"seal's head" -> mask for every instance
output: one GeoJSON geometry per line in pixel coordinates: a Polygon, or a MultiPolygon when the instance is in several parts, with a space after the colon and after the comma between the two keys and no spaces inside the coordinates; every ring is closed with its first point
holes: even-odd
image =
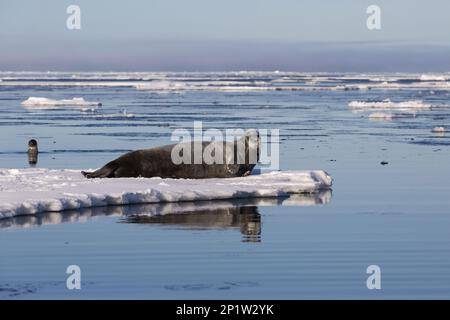
{"type": "Polygon", "coordinates": [[[29,139],[28,145],[29,149],[36,149],[37,151],[37,141],[35,139],[31,139],[30,141],[29,139]]]}

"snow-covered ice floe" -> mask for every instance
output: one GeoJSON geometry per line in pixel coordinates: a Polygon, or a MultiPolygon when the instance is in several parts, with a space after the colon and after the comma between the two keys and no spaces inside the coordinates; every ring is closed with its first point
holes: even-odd
{"type": "Polygon", "coordinates": [[[33,109],[37,110],[44,109],[53,109],[74,108],[82,110],[93,110],[102,105],[98,102],[93,102],[84,100],[84,98],[77,98],[56,100],[42,97],[30,97],[21,103],[22,106],[28,109],[33,109]]]}
{"type": "Polygon", "coordinates": [[[69,210],[114,205],[173,202],[215,200],[242,198],[258,198],[288,196],[292,194],[311,193],[331,189],[332,179],[325,171],[289,171],[273,172],[243,177],[223,179],[172,179],[148,178],[85,179],[78,170],[31,169],[0,169],[0,219],[22,215],[30,215],[42,212],[69,210]]]}

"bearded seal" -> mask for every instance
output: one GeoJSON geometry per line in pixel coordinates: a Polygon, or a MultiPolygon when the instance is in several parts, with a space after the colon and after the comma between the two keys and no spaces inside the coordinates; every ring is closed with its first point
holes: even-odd
{"type": "Polygon", "coordinates": [[[37,164],[38,158],[38,149],[37,142],[35,139],[31,139],[28,143],[28,161],[31,166],[33,166],[37,164]]]}
{"type": "Polygon", "coordinates": [[[249,130],[240,139],[232,141],[188,142],[162,146],[154,148],[131,151],[108,163],[98,170],[91,172],[81,171],[86,178],[105,178],[138,177],[184,178],[189,179],[216,178],[224,178],[244,176],[249,175],[259,160],[260,148],[260,138],[257,130],[249,130]],[[196,160],[200,154],[200,160],[196,160]]]}

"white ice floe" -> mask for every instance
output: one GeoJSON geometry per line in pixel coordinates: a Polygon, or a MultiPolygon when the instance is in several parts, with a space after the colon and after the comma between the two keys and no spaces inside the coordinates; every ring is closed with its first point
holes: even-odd
{"type": "Polygon", "coordinates": [[[355,110],[379,109],[391,109],[404,111],[413,110],[427,109],[431,109],[432,106],[419,100],[406,101],[402,102],[393,102],[389,99],[386,99],[382,101],[352,101],[347,105],[351,108],[355,110]]]}
{"type": "Polygon", "coordinates": [[[182,91],[187,90],[190,88],[195,88],[183,82],[179,81],[157,80],[159,81],[144,82],[136,83],[135,85],[136,89],[143,90],[165,91],[182,91]]]}
{"type": "Polygon", "coordinates": [[[323,171],[295,171],[273,172],[236,178],[220,179],[172,179],[148,178],[85,179],[78,170],[31,169],[0,169],[0,218],[34,214],[42,212],[68,210],[113,205],[173,202],[207,200],[218,200],[238,198],[273,197],[304,193],[313,193],[331,188],[332,178],[323,171]]]}
{"type": "Polygon", "coordinates": [[[372,120],[388,120],[386,121],[392,120],[395,116],[394,114],[390,113],[379,112],[375,112],[368,115],[368,118],[372,120]]]}
{"type": "Polygon", "coordinates": [[[331,90],[342,90],[346,91],[363,90],[370,90],[371,88],[371,86],[360,84],[358,85],[338,85],[334,87],[331,87],[331,90]]]}
{"type": "Polygon", "coordinates": [[[369,120],[377,120],[390,121],[395,119],[404,118],[412,118],[416,116],[416,113],[412,112],[393,113],[381,112],[373,112],[368,115],[369,120]]]}
{"type": "Polygon", "coordinates": [[[144,90],[158,92],[170,92],[193,91],[242,92],[263,91],[288,90],[297,90],[299,87],[276,87],[267,82],[245,81],[236,82],[215,80],[211,81],[197,81],[194,83],[188,83],[177,80],[178,81],[174,81],[162,80],[164,81],[141,82],[134,85],[135,88],[139,90],[144,90]]]}
{"type": "Polygon", "coordinates": [[[422,81],[446,81],[448,78],[445,76],[441,74],[442,75],[432,74],[422,74],[419,79],[422,81]]]}
{"type": "Polygon", "coordinates": [[[73,108],[79,109],[85,111],[96,109],[98,107],[102,104],[98,102],[93,102],[84,100],[84,98],[77,98],[56,100],[42,97],[30,97],[21,103],[22,106],[28,109],[50,109],[73,108]]]}
{"type": "Polygon", "coordinates": [[[369,87],[372,89],[391,90],[450,90],[450,81],[424,81],[418,80],[410,83],[392,82],[385,82],[373,84],[369,87]]]}
{"type": "Polygon", "coordinates": [[[85,119],[122,119],[135,118],[136,116],[137,115],[133,113],[129,113],[125,108],[123,111],[122,109],[119,113],[103,114],[95,113],[91,114],[87,114],[82,117],[85,119]]]}
{"type": "Polygon", "coordinates": [[[446,131],[444,127],[434,127],[432,130],[432,132],[437,133],[445,133],[446,131]]]}

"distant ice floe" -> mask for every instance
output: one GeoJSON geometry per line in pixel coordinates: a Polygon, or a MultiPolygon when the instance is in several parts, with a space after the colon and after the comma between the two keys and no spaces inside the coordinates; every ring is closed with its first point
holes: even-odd
{"type": "Polygon", "coordinates": [[[422,74],[419,79],[422,81],[445,81],[449,79],[449,77],[443,75],[429,74],[422,74]]]}
{"type": "Polygon", "coordinates": [[[431,110],[435,107],[445,107],[443,106],[433,106],[420,100],[416,100],[399,102],[394,102],[389,99],[387,99],[380,101],[351,101],[348,105],[353,112],[372,112],[366,116],[369,120],[389,121],[401,118],[408,118],[415,117],[417,112],[431,110]]]}
{"type": "Polygon", "coordinates": [[[136,89],[141,90],[167,91],[187,90],[188,88],[194,89],[196,88],[180,81],[178,81],[158,80],[160,81],[143,82],[135,84],[136,89]]]}
{"type": "Polygon", "coordinates": [[[432,130],[433,133],[445,133],[446,131],[447,130],[443,127],[434,127],[432,130]]]}
{"type": "Polygon", "coordinates": [[[332,178],[323,171],[296,171],[274,172],[235,178],[221,179],[177,179],[143,178],[93,179],[87,179],[82,176],[79,170],[65,170],[33,169],[0,169],[0,219],[22,215],[31,215],[42,212],[70,210],[113,205],[178,202],[205,200],[218,200],[242,198],[261,198],[287,196],[292,194],[315,193],[321,190],[330,190],[332,183],[332,178]]]}
{"type": "Polygon", "coordinates": [[[56,100],[42,97],[30,97],[21,103],[22,106],[28,109],[40,110],[51,109],[79,109],[82,111],[87,111],[94,110],[100,106],[101,106],[101,102],[92,102],[84,100],[84,98],[77,98],[56,100]]]}
{"type": "Polygon", "coordinates": [[[134,85],[136,89],[158,92],[201,91],[212,91],[231,92],[264,91],[287,90],[299,90],[302,88],[284,87],[280,87],[272,86],[270,82],[259,81],[261,82],[245,81],[236,82],[232,81],[223,81],[219,80],[190,82],[172,81],[165,80],[163,81],[155,81],[138,83],[134,85]]]}
{"type": "Polygon", "coordinates": [[[412,118],[416,116],[417,115],[413,112],[391,113],[390,111],[389,113],[385,112],[372,112],[374,113],[370,113],[367,117],[371,120],[377,120],[390,121],[395,119],[404,118],[412,118]]]}
{"type": "Polygon", "coordinates": [[[377,112],[375,112],[368,115],[368,118],[372,120],[384,120],[389,121],[394,119],[395,115],[391,113],[377,112]]]}
{"type": "Polygon", "coordinates": [[[342,90],[346,91],[363,90],[369,90],[373,87],[372,86],[359,84],[361,85],[338,85],[332,88],[331,90],[338,90],[336,91],[342,90]]]}
{"type": "Polygon", "coordinates": [[[353,109],[360,109],[364,110],[367,109],[387,109],[402,110],[406,111],[408,110],[427,109],[431,109],[432,106],[419,100],[406,101],[402,102],[393,102],[389,99],[386,99],[382,101],[352,101],[347,105],[353,109]]]}
{"type": "Polygon", "coordinates": [[[126,109],[122,109],[120,113],[104,114],[90,114],[85,116],[84,118],[90,119],[88,118],[101,119],[117,119],[130,118],[134,118],[137,116],[133,113],[129,113],[126,109]]]}
{"type": "Polygon", "coordinates": [[[0,86],[45,87],[124,87],[150,91],[156,93],[195,91],[230,92],[288,91],[313,91],[396,90],[450,90],[450,73],[423,74],[413,73],[375,73],[371,74],[339,73],[268,72],[247,71],[227,72],[74,72],[0,72],[0,86]]]}

